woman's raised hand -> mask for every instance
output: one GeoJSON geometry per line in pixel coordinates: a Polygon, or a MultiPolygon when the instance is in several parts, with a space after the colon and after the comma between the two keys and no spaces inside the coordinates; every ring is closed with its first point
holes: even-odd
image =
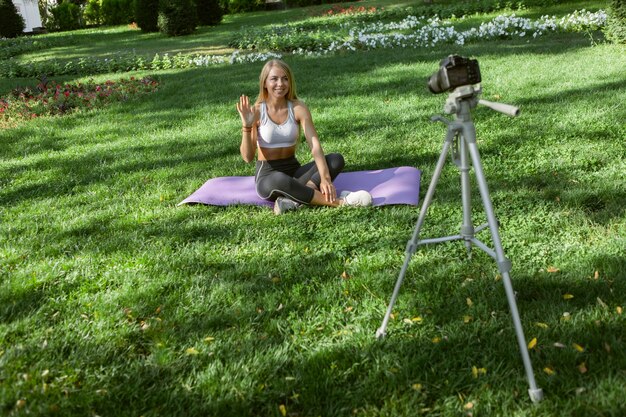
{"type": "Polygon", "coordinates": [[[253,107],[250,107],[249,98],[245,95],[241,95],[239,101],[236,106],[241,118],[244,127],[252,127],[254,120],[254,111],[253,107]]]}

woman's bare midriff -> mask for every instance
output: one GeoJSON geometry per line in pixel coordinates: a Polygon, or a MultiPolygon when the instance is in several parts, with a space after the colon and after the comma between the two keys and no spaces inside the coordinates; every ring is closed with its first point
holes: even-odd
{"type": "Polygon", "coordinates": [[[258,160],[276,160],[289,158],[295,155],[296,146],[290,146],[292,147],[280,148],[268,148],[258,147],[258,160]]]}

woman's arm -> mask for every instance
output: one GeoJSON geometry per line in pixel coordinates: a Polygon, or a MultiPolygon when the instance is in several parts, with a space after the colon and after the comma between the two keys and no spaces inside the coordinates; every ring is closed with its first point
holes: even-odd
{"type": "Polygon", "coordinates": [[[297,101],[294,107],[294,112],[296,119],[300,124],[321,178],[320,190],[328,202],[332,202],[336,200],[336,190],[332,183],[332,181],[324,153],[309,110],[304,103],[297,101]]]}
{"type": "Polygon", "coordinates": [[[258,112],[255,106],[250,106],[248,97],[242,94],[236,106],[241,118],[242,124],[242,136],[240,148],[240,153],[244,161],[248,163],[253,161],[255,156],[257,146],[256,141],[256,130],[255,128],[258,122],[258,112]]]}

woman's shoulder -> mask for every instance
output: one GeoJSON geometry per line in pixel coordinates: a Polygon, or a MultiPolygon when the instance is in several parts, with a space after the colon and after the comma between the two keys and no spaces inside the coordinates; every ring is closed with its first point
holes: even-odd
{"type": "Polygon", "coordinates": [[[295,112],[300,112],[302,111],[309,112],[309,110],[305,103],[301,100],[297,99],[295,99],[291,101],[293,108],[295,112]]]}

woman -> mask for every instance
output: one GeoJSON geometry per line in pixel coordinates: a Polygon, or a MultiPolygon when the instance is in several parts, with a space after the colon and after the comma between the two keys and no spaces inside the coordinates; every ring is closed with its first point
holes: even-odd
{"type": "Polygon", "coordinates": [[[279,214],[298,208],[303,204],[336,207],[343,205],[356,206],[365,206],[373,204],[371,196],[367,191],[343,192],[339,197],[332,182],[344,167],[344,160],[342,155],[336,153],[325,156],[312,120],[310,112],[304,103],[297,99],[294,77],[288,65],[280,60],[271,60],[265,64],[260,75],[259,95],[255,104],[251,107],[248,96],[242,95],[236,106],[243,124],[240,150],[243,161],[252,162],[257,153],[255,180],[257,193],[262,198],[274,201],[274,213],[279,214]],[[301,131],[303,132],[314,160],[302,166],[295,157],[297,142],[301,131]]]}

